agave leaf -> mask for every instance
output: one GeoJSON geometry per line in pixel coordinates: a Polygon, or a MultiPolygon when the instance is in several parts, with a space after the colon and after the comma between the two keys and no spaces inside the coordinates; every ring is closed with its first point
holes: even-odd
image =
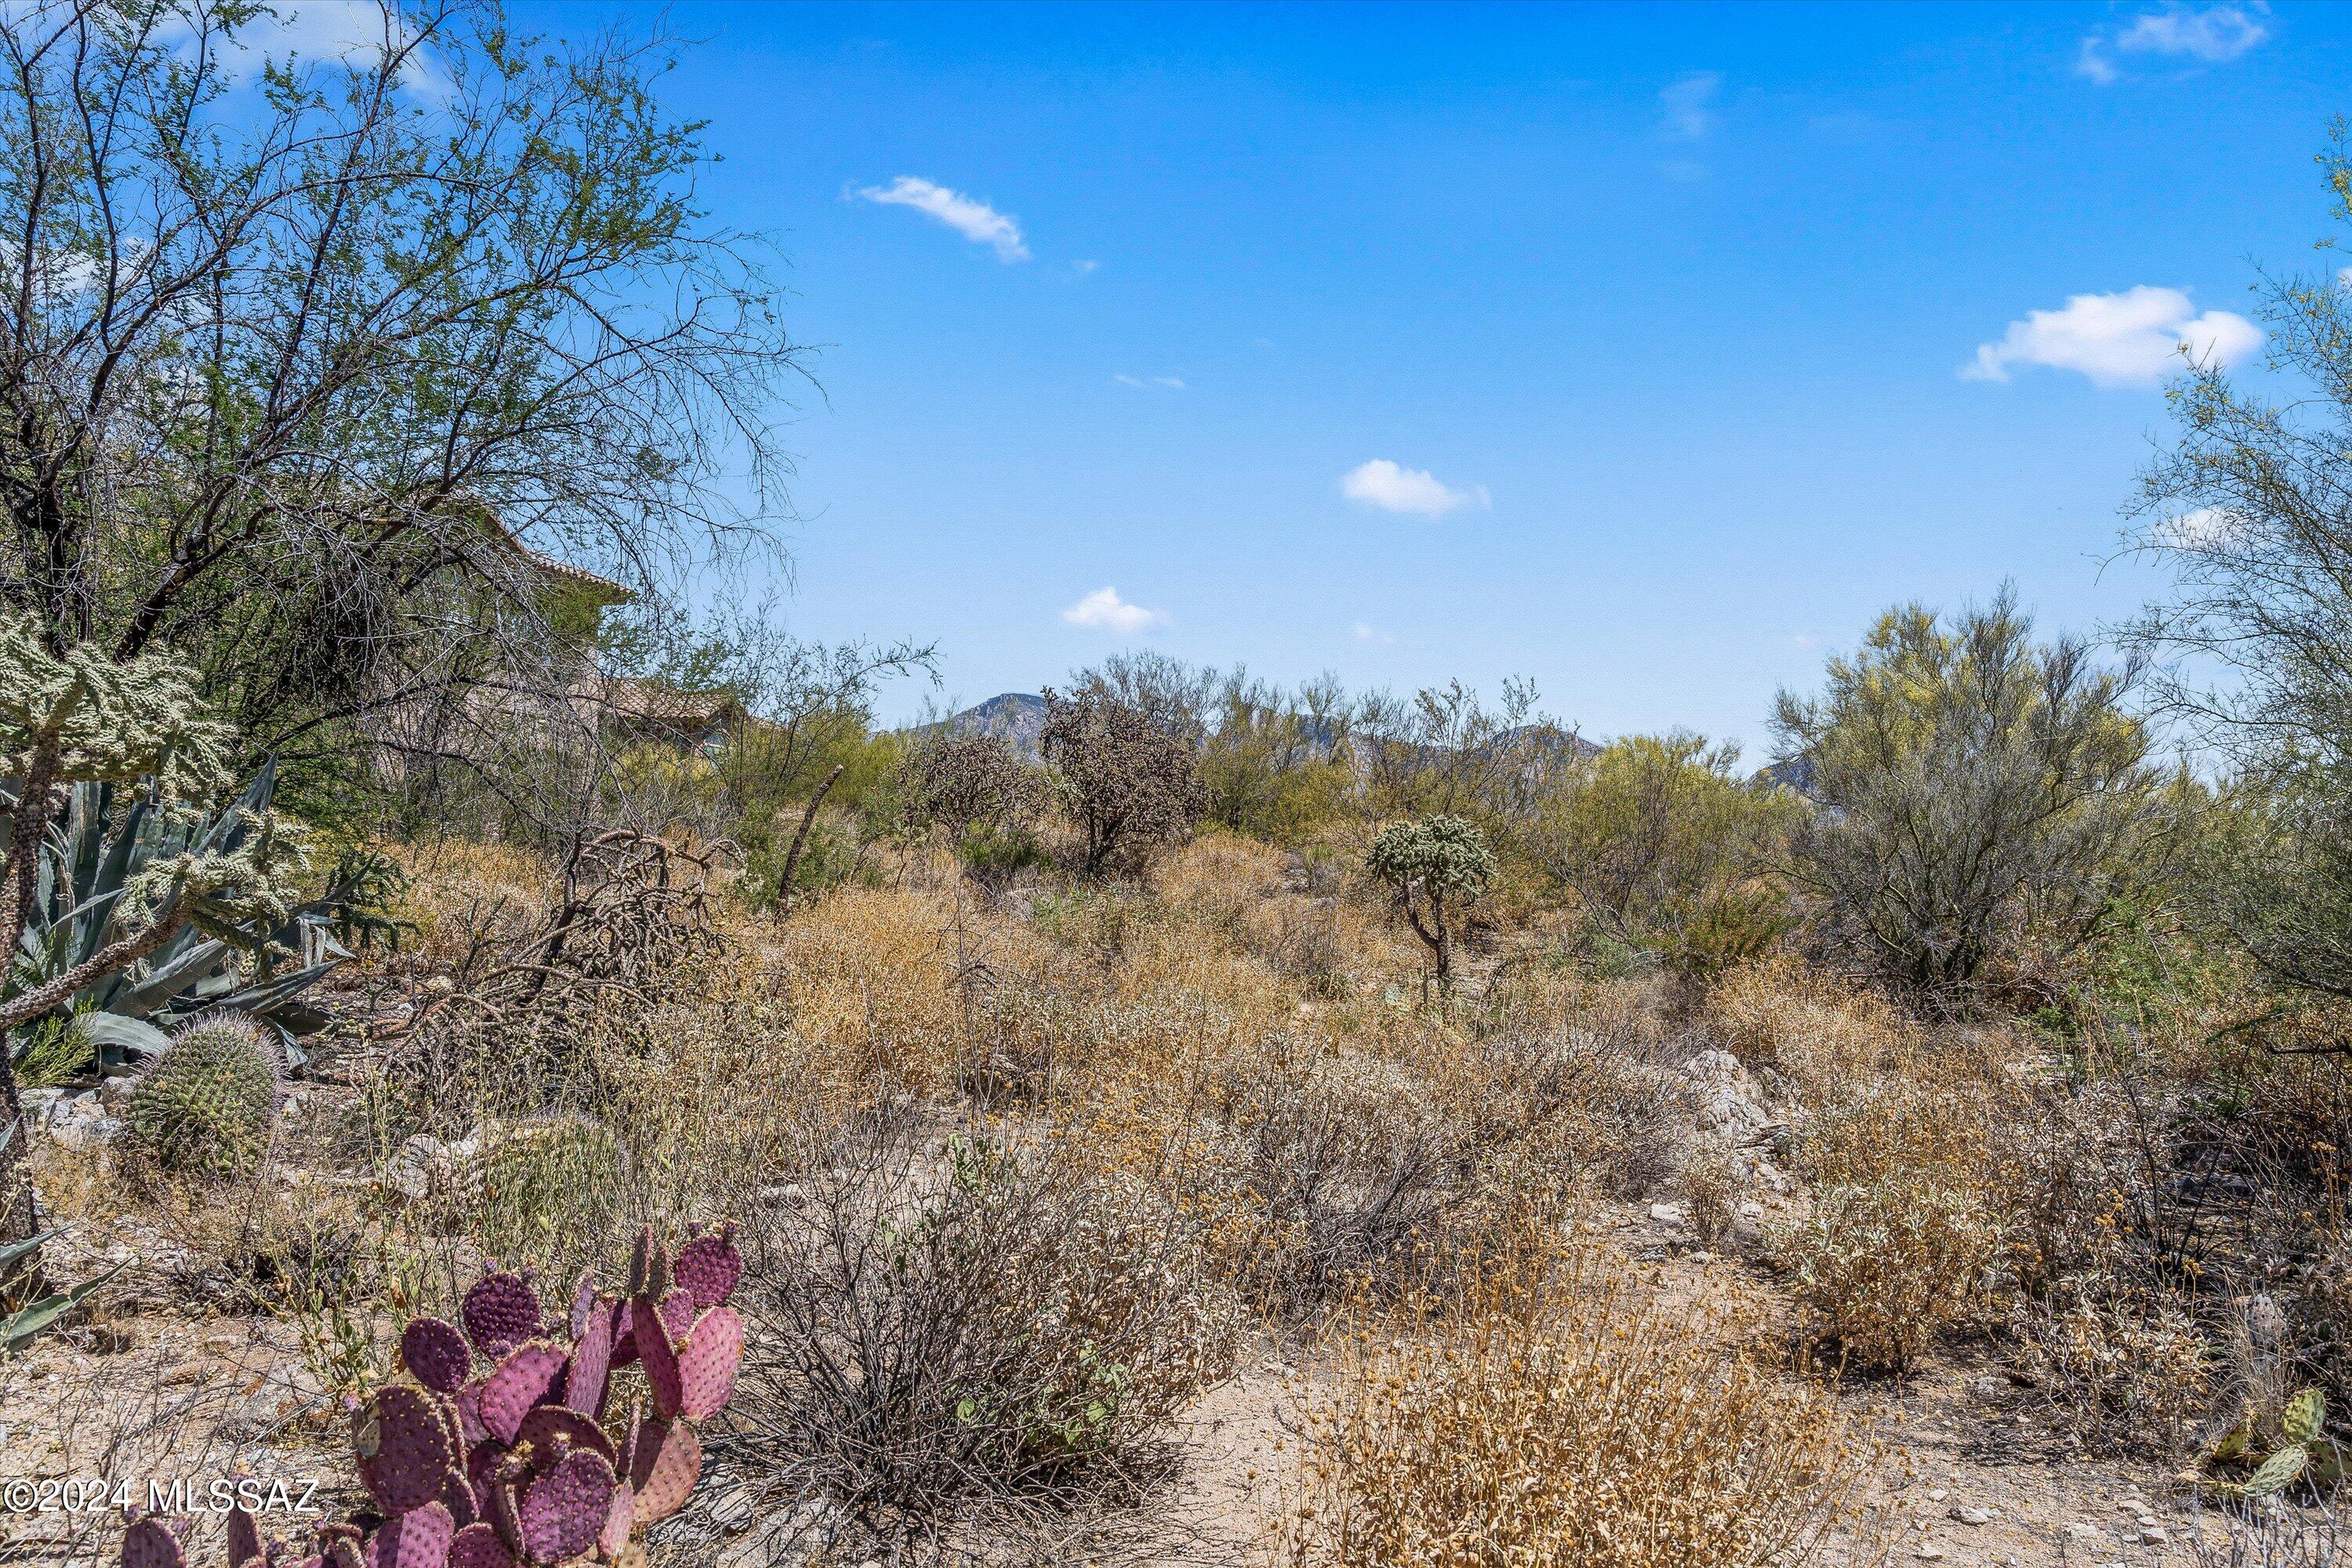
{"type": "Polygon", "coordinates": [[[108,1002],[109,1009],[143,1016],[154,1012],[183,991],[192,987],[233,959],[228,944],[212,937],[195,942],[169,963],[150,971],[142,977],[129,984],[108,1002]]]}
{"type": "Polygon", "coordinates": [[[213,819],[196,844],[197,852],[209,854],[229,852],[241,845],[254,818],[266,812],[274,795],[276,778],[276,761],[274,753],[268,758],[235,802],[213,819]]]}
{"type": "Polygon", "coordinates": [[[28,1239],[0,1247],[0,1270],[20,1258],[35,1252],[47,1240],[59,1233],[53,1229],[39,1234],[28,1239]]]}
{"type": "Polygon", "coordinates": [[[169,1036],[155,1025],[125,1014],[87,1010],[75,1015],[74,1029],[102,1050],[110,1049],[125,1057],[151,1057],[163,1051],[169,1045],[169,1036]]]}
{"type": "Polygon", "coordinates": [[[2318,1436],[2325,1419],[2325,1396],[2318,1388],[2307,1388],[2296,1394],[2286,1405],[2282,1421],[2283,1433],[2289,1442],[2307,1445],[2318,1436]]]}
{"type": "Polygon", "coordinates": [[[46,1297],[0,1320],[0,1354],[10,1352],[79,1305],[81,1301],[127,1267],[130,1260],[126,1258],[103,1273],[63,1293],[46,1297]]]}
{"type": "Polygon", "coordinates": [[[2308,1462],[2308,1451],[2300,1444],[2284,1447],[2265,1459],[2245,1484],[2243,1496],[2257,1498],[2279,1493],[2303,1475],[2308,1462]]]}

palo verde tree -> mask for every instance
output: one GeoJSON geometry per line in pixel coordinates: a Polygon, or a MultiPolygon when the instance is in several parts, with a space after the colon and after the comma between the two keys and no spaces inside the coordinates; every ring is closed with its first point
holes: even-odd
{"type": "Polygon", "coordinates": [[[1993,979],[2027,992],[2050,984],[2057,966],[2098,937],[2120,908],[2159,877],[2175,837],[2146,728],[2122,707],[2137,671],[2102,667],[2080,640],[2039,641],[2006,588],[1991,604],[1947,619],[1915,605],[1885,615],[1854,655],[1832,658],[1822,696],[1780,695],[1773,721],[1783,758],[1811,763],[1819,805],[1795,826],[1789,861],[1791,878],[1821,903],[1830,937],[1865,972],[1932,1008],[1949,1013],[1975,1005],[1993,979]]]}
{"type": "Polygon", "coordinates": [[[166,647],[195,664],[203,694],[252,752],[277,752],[296,780],[366,772],[328,765],[354,752],[481,770],[513,742],[512,706],[535,692],[553,715],[579,672],[578,622],[564,591],[585,567],[647,594],[688,562],[753,542],[782,470],[772,418],[795,364],[758,242],[710,223],[694,195],[707,155],[697,126],[665,114],[654,92],[665,51],[612,35],[565,45],[515,35],[492,0],[381,0],[316,8],[339,35],[320,53],[316,27],[295,32],[250,0],[29,0],[0,9],[0,598],[33,618],[52,653],[89,643],[125,661],[166,647]]]}
{"type": "Polygon", "coordinates": [[[1368,856],[1369,869],[1395,890],[1402,910],[1415,933],[1433,951],[1439,986],[1451,988],[1456,925],[1468,906],[1485,894],[1497,870],[1497,862],[1478,826],[1458,816],[1437,815],[1421,820],[1392,824],[1376,835],[1368,856]]]}
{"type": "MultiPolygon", "coordinates": [[[[2143,473],[2131,548],[2171,570],[2174,590],[2126,628],[2130,641],[2157,659],[2155,689],[2163,706],[2234,767],[2213,852],[2196,882],[2208,895],[2207,911],[2287,999],[2352,996],[2352,283],[2334,262],[2313,275],[2264,277],[2255,306],[2278,397],[2236,382],[2219,363],[2188,362],[2168,394],[2179,429],[2176,443],[2143,473]]],[[[2336,222],[2352,226],[2352,130],[2340,121],[2319,160],[2336,222]]]]}

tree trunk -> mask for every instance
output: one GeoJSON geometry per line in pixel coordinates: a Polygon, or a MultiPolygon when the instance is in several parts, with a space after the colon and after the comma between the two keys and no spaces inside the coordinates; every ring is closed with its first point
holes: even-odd
{"type": "MultiPolygon", "coordinates": [[[[57,772],[58,757],[54,744],[36,747],[20,781],[6,860],[0,863],[0,887],[5,887],[5,903],[0,903],[0,963],[12,963],[36,895],[37,868],[49,816],[49,797],[57,772]]],[[[4,1030],[0,1032],[0,1133],[7,1134],[0,1145],[0,1247],[23,1242],[38,1234],[39,1219],[29,1164],[29,1145],[33,1131],[25,1116],[20,1089],[9,1059],[4,1030]]],[[[41,1258],[37,1249],[18,1259],[6,1277],[39,1276],[41,1258]]]]}
{"type": "Polygon", "coordinates": [[[845,769],[845,764],[836,763],[816,789],[806,807],[784,863],[778,893],[777,917],[780,921],[788,916],[798,867],[815,817],[824,800],[845,769]]]}

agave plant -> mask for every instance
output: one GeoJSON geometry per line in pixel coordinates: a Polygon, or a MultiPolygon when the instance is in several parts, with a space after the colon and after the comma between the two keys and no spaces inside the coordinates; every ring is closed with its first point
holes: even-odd
{"type": "MultiPolygon", "coordinates": [[[[5,1359],[68,1314],[129,1264],[127,1258],[103,1273],[62,1292],[46,1294],[19,1305],[11,1306],[6,1290],[0,1290],[0,1359],[5,1359]]],[[[19,1242],[0,1247],[0,1285],[5,1285],[25,1259],[34,1257],[47,1240],[58,1234],[52,1229],[19,1242]]],[[[4,1149],[17,1131],[19,1123],[12,1122],[0,1131],[0,1149],[4,1149]]]]}
{"type": "MultiPolygon", "coordinates": [[[[264,1019],[290,1037],[320,1028],[326,1020],[300,994],[352,954],[337,934],[381,930],[387,923],[367,911],[385,896],[390,869],[379,857],[347,858],[319,898],[290,909],[288,919],[268,929],[195,918],[142,962],[94,979],[45,1017],[15,1032],[11,1057],[20,1054],[42,1023],[61,1019],[110,1063],[161,1051],[172,1028],[206,1009],[229,1008],[264,1019]]],[[[36,897],[0,998],[26,994],[84,963],[121,934],[116,924],[142,870],[177,855],[232,855],[271,828],[269,808],[278,779],[274,758],[264,764],[230,805],[214,815],[163,807],[150,793],[122,802],[123,786],[100,781],[72,784],[66,810],[51,822],[37,875],[36,897]]],[[[178,912],[169,903],[142,912],[140,922],[172,919],[178,912]]]]}

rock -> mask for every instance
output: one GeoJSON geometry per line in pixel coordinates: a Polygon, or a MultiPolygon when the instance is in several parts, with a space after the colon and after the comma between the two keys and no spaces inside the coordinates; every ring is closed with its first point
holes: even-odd
{"type": "Polygon", "coordinates": [[[2159,1524],[2144,1524],[2140,1529],[2139,1533],[2143,1542],[2156,1544],[2165,1544],[2170,1542],[2169,1531],[2159,1524]]]}
{"type": "Polygon", "coordinates": [[[1941,1503],[1948,1500],[1949,1493],[1944,1489],[1938,1488],[1930,1489],[1927,1494],[1928,1500],[1933,1503],[1941,1503]]]}
{"type": "Polygon", "coordinates": [[[127,1102],[136,1087],[136,1076],[129,1074],[119,1074],[101,1079],[98,1091],[101,1102],[110,1107],[119,1107],[127,1102]]]}
{"type": "Polygon", "coordinates": [[[71,1148],[93,1147],[110,1141],[121,1128],[119,1119],[107,1114],[95,1090],[51,1104],[47,1111],[47,1131],[53,1141],[62,1146],[71,1148]]]}
{"type": "Polygon", "coordinates": [[[1914,1549],[1914,1556],[1924,1561],[1936,1561],[1943,1559],[1946,1554],[1945,1550],[1939,1545],[1932,1542],[1923,1542],[1914,1549]]]}
{"type": "Polygon", "coordinates": [[[1698,1128],[1727,1142],[1742,1142],[1771,1122],[1757,1086],[1737,1058],[1718,1048],[1700,1052],[1684,1063],[1682,1070],[1693,1086],[1698,1128]]]}
{"type": "Polygon", "coordinates": [[[479,1134],[455,1141],[444,1141],[427,1134],[416,1134],[404,1142],[385,1173],[384,1183],[413,1201],[420,1201],[437,1193],[450,1191],[479,1149],[479,1134]]]}
{"type": "Polygon", "coordinates": [[[1684,1213],[1680,1206],[1671,1204],[1661,1203],[1652,1205],[1649,1210],[1650,1219],[1660,1224],[1679,1225],[1684,1222],[1684,1213]]]}
{"type": "Polygon", "coordinates": [[[1979,1526],[1990,1522],[1995,1516],[1992,1510],[1980,1507],[1956,1503],[1949,1510],[1949,1517],[1957,1521],[1973,1526],[1979,1526]]]}
{"type": "Polygon", "coordinates": [[[57,1089],[20,1090],[20,1099],[26,1121],[34,1128],[43,1128],[65,1098],[64,1090],[57,1089]]]}

